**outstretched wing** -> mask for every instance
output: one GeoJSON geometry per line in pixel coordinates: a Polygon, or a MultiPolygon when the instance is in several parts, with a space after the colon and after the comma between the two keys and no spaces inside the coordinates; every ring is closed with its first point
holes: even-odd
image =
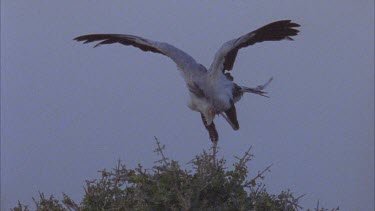
{"type": "Polygon", "coordinates": [[[268,41],[277,41],[285,39],[290,40],[294,40],[290,37],[297,35],[299,31],[293,27],[298,27],[301,25],[291,22],[291,20],[280,20],[282,21],[277,21],[264,26],[256,30],[242,36],[236,39],[231,40],[223,44],[216,54],[213,62],[210,67],[210,71],[218,72],[222,72],[226,70],[230,71],[233,67],[239,48],[240,49],[259,42],[268,41]]]}
{"type": "Polygon", "coordinates": [[[192,71],[197,70],[199,65],[190,55],[179,49],[167,43],[154,41],[137,36],[121,34],[88,34],[90,35],[85,35],[74,38],[74,40],[79,41],[84,41],[84,44],[98,41],[100,42],[93,47],[97,47],[101,45],[108,44],[119,43],[128,46],[133,46],[147,52],[148,51],[161,54],[166,56],[172,59],[176,63],[178,67],[185,75],[185,79],[190,75],[192,71]]]}

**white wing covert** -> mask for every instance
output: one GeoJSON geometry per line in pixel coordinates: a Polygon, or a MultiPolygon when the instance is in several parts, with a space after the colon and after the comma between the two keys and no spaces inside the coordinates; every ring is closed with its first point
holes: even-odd
{"type": "Polygon", "coordinates": [[[128,46],[133,46],[147,52],[148,51],[161,54],[166,56],[172,59],[176,63],[178,67],[182,72],[186,81],[187,77],[189,78],[193,74],[192,71],[199,70],[199,64],[188,54],[170,44],[163,42],[159,42],[147,39],[137,36],[122,34],[89,34],[74,38],[74,40],[79,41],[84,41],[84,44],[99,41],[101,41],[93,47],[97,47],[101,45],[108,44],[119,43],[128,46]]]}

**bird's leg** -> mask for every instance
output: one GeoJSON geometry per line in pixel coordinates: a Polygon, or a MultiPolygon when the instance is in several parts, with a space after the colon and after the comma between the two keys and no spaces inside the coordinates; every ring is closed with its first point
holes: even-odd
{"type": "Polygon", "coordinates": [[[203,123],[209,134],[210,139],[213,143],[217,143],[218,141],[218,133],[216,129],[215,125],[213,121],[212,122],[211,124],[208,124],[206,119],[204,115],[201,112],[201,118],[203,123]]]}
{"type": "Polygon", "coordinates": [[[268,93],[261,90],[263,90],[270,84],[273,79],[273,77],[271,77],[265,84],[257,86],[256,88],[252,88],[241,86],[242,90],[242,91],[251,93],[260,95],[264,97],[270,97],[266,95],[268,93]]]}

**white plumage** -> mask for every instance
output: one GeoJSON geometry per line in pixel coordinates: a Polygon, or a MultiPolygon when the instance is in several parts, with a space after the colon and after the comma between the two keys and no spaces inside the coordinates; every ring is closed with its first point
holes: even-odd
{"type": "Polygon", "coordinates": [[[271,23],[256,30],[237,38],[224,43],[217,52],[212,63],[208,69],[194,60],[190,55],[168,43],[155,41],[137,36],[121,34],[93,34],[80,36],[74,39],[86,43],[97,41],[101,41],[93,47],[97,47],[104,44],[119,43],[125,45],[130,45],[138,48],[142,50],[162,54],[172,59],[176,64],[189,89],[190,99],[188,107],[193,110],[201,113],[202,120],[209,133],[211,141],[218,142],[218,134],[213,121],[216,115],[222,115],[228,122],[234,130],[239,130],[236,111],[234,104],[240,100],[244,92],[249,92],[265,96],[266,93],[262,91],[270,82],[272,78],[264,85],[253,88],[246,87],[235,84],[231,75],[228,71],[232,70],[238,50],[258,42],[283,40],[284,39],[292,40],[291,36],[297,35],[299,31],[293,28],[300,26],[288,20],[284,20],[271,23]]]}

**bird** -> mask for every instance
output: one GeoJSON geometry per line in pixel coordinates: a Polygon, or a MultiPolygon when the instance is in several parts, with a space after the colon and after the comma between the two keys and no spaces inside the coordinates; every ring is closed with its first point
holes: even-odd
{"type": "Polygon", "coordinates": [[[89,34],[76,37],[74,41],[83,41],[84,44],[94,42],[99,42],[93,47],[98,47],[102,45],[118,43],[127,46],[133,46],[143,51],[157,53],[168,57],[174,61],[186,84],[190,98],[187,106],[194,111],[199,112],[204,126],[208,132],[209,138],[214,144],[218,142],[219,136],[214,121],[215,117],[219,115],[223,117],[235,131],[239,129],[239,124],[235,104],[241,100],[244,93],[251,93],[267,97],[267,92],[263,91],[273,79],[272,77],[264,84],[253,88],[239,85],[234,82],[234,78],[231,74],[238,51],[249,46],[266,41],[292,40],[299,32],[296,28],[301,26],[289,20],[279,20],[266,25],[237,38],[225,42],[217,51],[211,64],[208,68],[201,64],[196,62],[194,58],[182,50],[168,43],[164,42],[156,41],[137,36],[126,34],[89,34]]]}

